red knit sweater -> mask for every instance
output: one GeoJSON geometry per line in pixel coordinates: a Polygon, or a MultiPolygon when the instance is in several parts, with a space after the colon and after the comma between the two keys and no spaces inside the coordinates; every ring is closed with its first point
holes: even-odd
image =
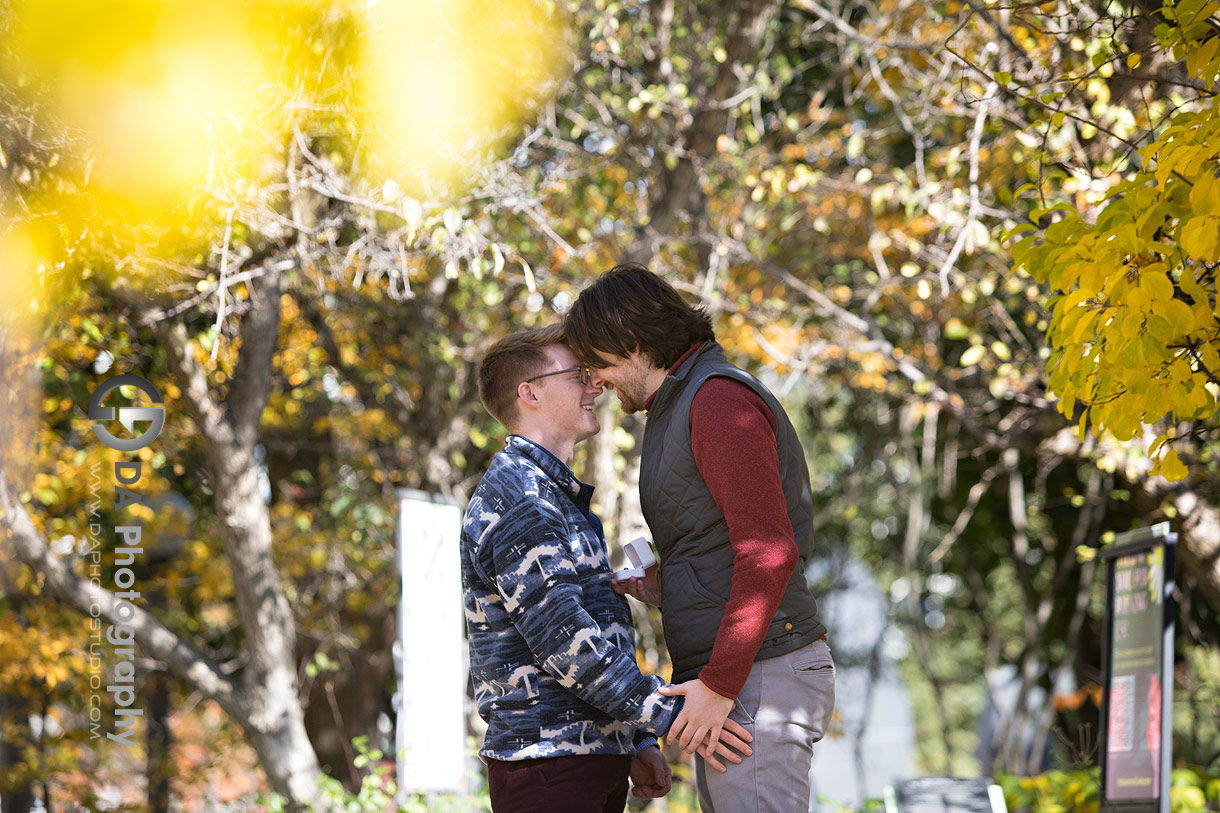
{"type": "MultiPolygon", "coordinates": [[[[703,384],[693,400],[690,416],[692,448],[696,465],[727,522],[734,559],[730,594],[709,662],[698,677],[708,688],[727,698],[736,698],[745,682],[799,558],[780,480],[775,430],[777,420],[762,398],[746,385],[732,379],[712,378],[703,384]]],[[[698,346],[694,346],[675,363],[671,375],[698,346]]]]}

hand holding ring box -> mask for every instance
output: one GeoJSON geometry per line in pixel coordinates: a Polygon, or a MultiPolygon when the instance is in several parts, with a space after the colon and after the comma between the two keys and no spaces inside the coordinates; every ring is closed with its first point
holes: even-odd
{"type": "Polygon", "coordinates": [[[632,567],[617,571],[612,576],[617,581],[624,581],[634,578],[644,578],[645,570],[657,563],[649,541],[641,536],[623,545],[626,555],[632,567]]]}

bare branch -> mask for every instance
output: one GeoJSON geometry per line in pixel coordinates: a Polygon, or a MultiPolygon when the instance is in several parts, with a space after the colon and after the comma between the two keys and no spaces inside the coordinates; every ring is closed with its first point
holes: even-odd
{"type": "Polygon", "coordinates": [[[977,217],[979,208],[978,169],[980,144],[989,106],[999,85],[992,81],[985,89],[974,124],[971,140],[969,145],[970,157],[969,182],[970,186],[970,204],[965,221],[960,229],[955,243],[940,270],[941,294],[945,297],[949,296],[948,276],[963,248],[970,229],[977,217]]]}
{"type": "Polygon", "coordinates": [[[997,477],[1001,470],[1000,465],[996,464],[987,468],[981,477],[971,488],[965,505],[958,515],[953,526],[936,548],[928,557],[928,561],[933,564],[940,562],[963,532],[972,518],[983,496],[989,488],[993,480],[997,477]]]}
{"type": "Polygon", "coordinates": [[[234,212],[231,207],[227,214],[223,240],[223,244],[217,291],[218,300],[216,321],[215,325],[216,339],[211,350],[211,360],[215,362],[219,347],[226,310],[227,278],[229,253],[232,234],[232,224],[234,212]]]}

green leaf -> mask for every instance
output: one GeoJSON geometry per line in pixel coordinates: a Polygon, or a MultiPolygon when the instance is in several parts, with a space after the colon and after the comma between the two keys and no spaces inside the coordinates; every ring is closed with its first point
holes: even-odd
{"type": "Polygon", "coordinates": [[[99,343],[103,341],[103,337],[100,331],[94,322],[87,318],[82,321],[82,328],[89,339],[99,343]]]}
{"type": "Polygon", "coordinates": [[[353,501],[355,496],[354,494],[349,492],[341,495],[330,505],[330,512],[331,516],[336,517],[340,516],[345,513],[353,501]]]}

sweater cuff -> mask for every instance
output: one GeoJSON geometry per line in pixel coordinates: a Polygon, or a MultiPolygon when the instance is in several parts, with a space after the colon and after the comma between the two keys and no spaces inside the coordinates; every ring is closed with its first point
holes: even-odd
{"type": "Polygon", "coordinates": [[[709,689],[720,696],[732,700],[736,700],[740,691],[740,687],[735,691],[724,688],[716,682],[713,677],[710,681],[707,675],[708,667],[704,667],[697,678],[709,689]]]}
{"type": "Polygon", "coordinates": [[[638,757],[642,751],[651,746],[655,746],[659,747],[659,741],[652,735],[641,732],[635,736],[633,758],[638,757]]]}

